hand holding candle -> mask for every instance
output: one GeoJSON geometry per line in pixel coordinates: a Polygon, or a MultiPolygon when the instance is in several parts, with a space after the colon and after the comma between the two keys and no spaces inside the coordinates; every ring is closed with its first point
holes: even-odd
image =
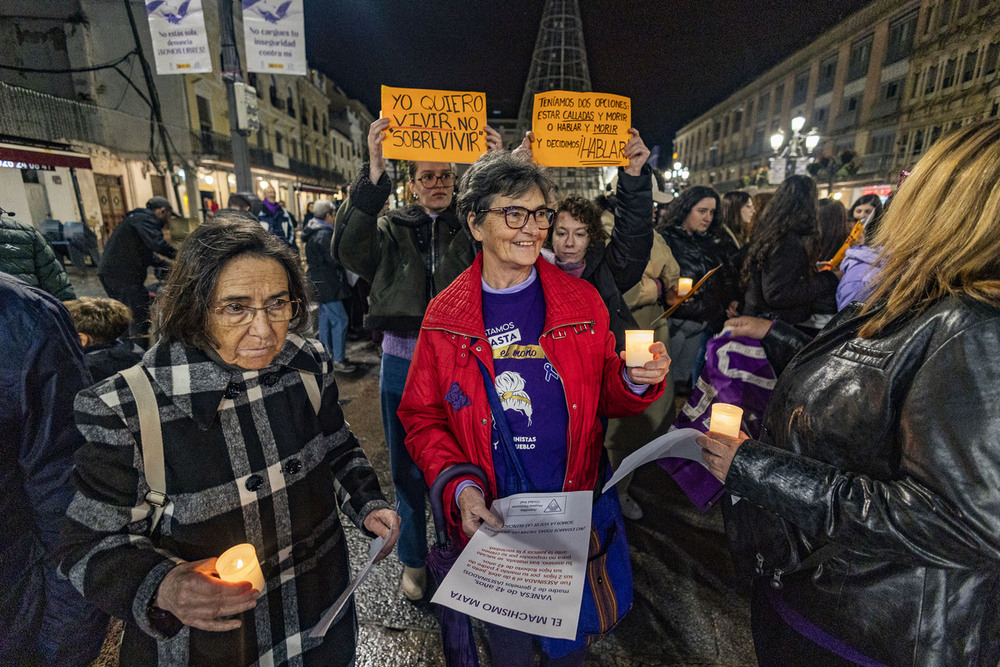
{"type": "Polygon", "coordinates": [[[741,408],[733,405],[722,403],[714,403],[712,407],[710,422],[709,431],[733,438],[737,438],[739,435],[743,412],[741,408]]]}
{"type": "Polygon", "coordinates": [[[693,285],[693,279],[691,278],[683,277],[679,279],[678,284],[677,292],[679,296],[684,296],[689,293],[692,289],[693,285]]]}
{"type": "Polygon", "coordinates": [[[625,358],[626,366],[631,367],[642,367],[647,361],[652,361],[654,357],[650,349],[654,341],[654,332],[651,330],[625,330],[626,341],[625,358]]]}
{"type": "Polygon", "coordinates": [[[183,624],[203,630],[217,632],[229,631],[241,627],[242,621],[236,616],[255,607],[259,594],[249,582],[230,583],[217,578],[216,557],[192,562],[182,562],[171,569],[160,583],[154,598],[154,605],[160,609],[170,612],[183,624]]]}
{"type": "Polygon", "coordinates": [[[216,569],[221,580],[235,583],[246,581],[251,583],[254,589],[261,593],[264,589],[265,583],[255,549],[252,544],[239,544],[225,551],[217,560],[216,569]]]}

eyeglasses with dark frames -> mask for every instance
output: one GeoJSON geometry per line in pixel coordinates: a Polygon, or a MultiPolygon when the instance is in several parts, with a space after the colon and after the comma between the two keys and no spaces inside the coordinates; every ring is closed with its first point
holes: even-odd
{"type": "Polygon", "coordinates": [[[510,229],[520,229],[526,225],[529,218],[533,217],[538,228],[542,230],[547,229],[551,226],[556,214],[554,209],[543,207],[534,210],[530,210],[524,207],[518,206],[507,206],[503,207],[496,207],[478,210],[477,213],[486,212],[497,212],[503,214],[505,223],[510,229]]]}
{"type": "Polygon", "coordinates": [[[263,311],[267,320],[271,322],[285,322],[294,318],[301,300],[297,299],[292,300],[279,298],[273,300],[261,307],[253,307],[236,302],[232,302],[217,306],[210,309],[219,317],[219,323],[224,326],[244,326],[250,324],[258,311],[263,311]]]}
{"type": "Polygon", "coordinates": [[[435,187],[438,182],[444,187],[449,187],[454,185],[455,179],[455,172],[447,172],[440,174],[426,172],[413,180],[419,181],[424,187],[435,187]]]}

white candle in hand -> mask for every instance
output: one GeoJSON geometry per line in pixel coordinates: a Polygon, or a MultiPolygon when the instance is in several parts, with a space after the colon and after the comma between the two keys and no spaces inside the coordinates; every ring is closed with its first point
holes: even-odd
{"type": "Polygon", "coordinates": [[[641,367],[647,362],[653,360],[653,355],[649,348],[653,345],[654,339],[653,330],[625,330],[626,342],[626,366],[631,367],[641,367]]]}
{"type": "Polygon", "coordinates": [[[692,290],[693,284],[693,278],[687,278],[681,277],[678,282],[678,295],[683,296],[687,294],[692,290]]]}
{"type": "Polygon", "coordinates": [[[230,582],[240,582],[249,581],[258,592],[263,592],[265,583],[254,546],[247,543],[232,547],[224,552],[217,560],[216,569],[221,579],[230,582]]]}
{"type": "Polygon", "coordinates": [[[709,430],[713,432],[733,438],[737,438],[739,435],[743,412],[741,408],[733,405],[722,403],[714,403],[712,407],[709,430]]]}

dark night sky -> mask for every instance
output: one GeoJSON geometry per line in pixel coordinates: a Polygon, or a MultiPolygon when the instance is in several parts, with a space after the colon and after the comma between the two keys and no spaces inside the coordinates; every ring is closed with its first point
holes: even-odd
{"type": "MultiPolygon", "coordinates": [[[[659,143],[665,157],[675,131],[872,0],[709,0],[680,2],[667,0],[579,1],[593,90],[630,96],[632,100],[633,121],[650,147],[659,143]]],[[[379,0],[305,0],[307,47],[310,62],[330,76],[349,96],[362,100],[377,117],[381,84],[404,87],[484,91],[490,110],[500,110],[502,118],[517,116],[545,0],[519,0],[514,2],[379,0]]]]}

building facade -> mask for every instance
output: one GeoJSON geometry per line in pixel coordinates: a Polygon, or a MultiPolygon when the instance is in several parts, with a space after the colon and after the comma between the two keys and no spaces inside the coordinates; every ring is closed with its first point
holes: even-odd
{"type": "MultiPolygon", "coordinates": [[[[218,51],[219,25],[216,3],[204,3],[204,15],[212,53],[213,73],[153,75],[162,113],[165,140],[151,119],[147,88],[135,48],[125,4],[119,0],[34,0],[0,16],[0,35],[7,47],[0,58],[0,207],[17,212],[18,219],[40,226],[42,220],[83,221],[103,240],[131,208],[141,207],[153,195],[165,196],[193,224],[205,218],[213,208],[223,206],[236,186],[232,161],[229,110],[218,51]],[[165,146],[170,152],[172,169],[167,165],[165,146]]],[[[321,196],[335,197],[349,180],[349,161],[338,156],[352,154],[360,160],[367,132],[335,135],[332,112],[328,94],[336,88],[324,74],[311,69],[308,76],[274,75],[244,76],[256,89],[260,129],[249,136],[252,174],[258,190],[265,183],[273,185],[294,215],[301,218],[308,202],[321,196]],[[352,143],[345,151],[345,137],[352,143]]],[[[142,1],[131,0],[139,41],[155,73],[149,29],[142,1]]],[[[236,41],[242,57],[242,20],[236,11],[236,41]]]]}
{"type": "MultiPolygon", "coordinates": [[[[811,156],[827,168],[815,174],[822,194],[850,200],[870,192],[886,196],[896,183],[901,170],[910,168],[929,144],[952,125],[995,116],[998,94],[996,70],[1000,49],[1000,4],[994,0],[877,0],[818,37],[814,41],[679,130],[674,139],[675,158],[690,170],[690,183],[710,185],[723,192],[751,185],[767,187],[769,162],[775,154],[769,139],[779,130],[791,137],[791,120],[801,115],[806,121],[803,133],[815,129],[821,140],[811,156]]],[[[808,158],[797,161],[798,173],[804,173],[808,158]]]]}

